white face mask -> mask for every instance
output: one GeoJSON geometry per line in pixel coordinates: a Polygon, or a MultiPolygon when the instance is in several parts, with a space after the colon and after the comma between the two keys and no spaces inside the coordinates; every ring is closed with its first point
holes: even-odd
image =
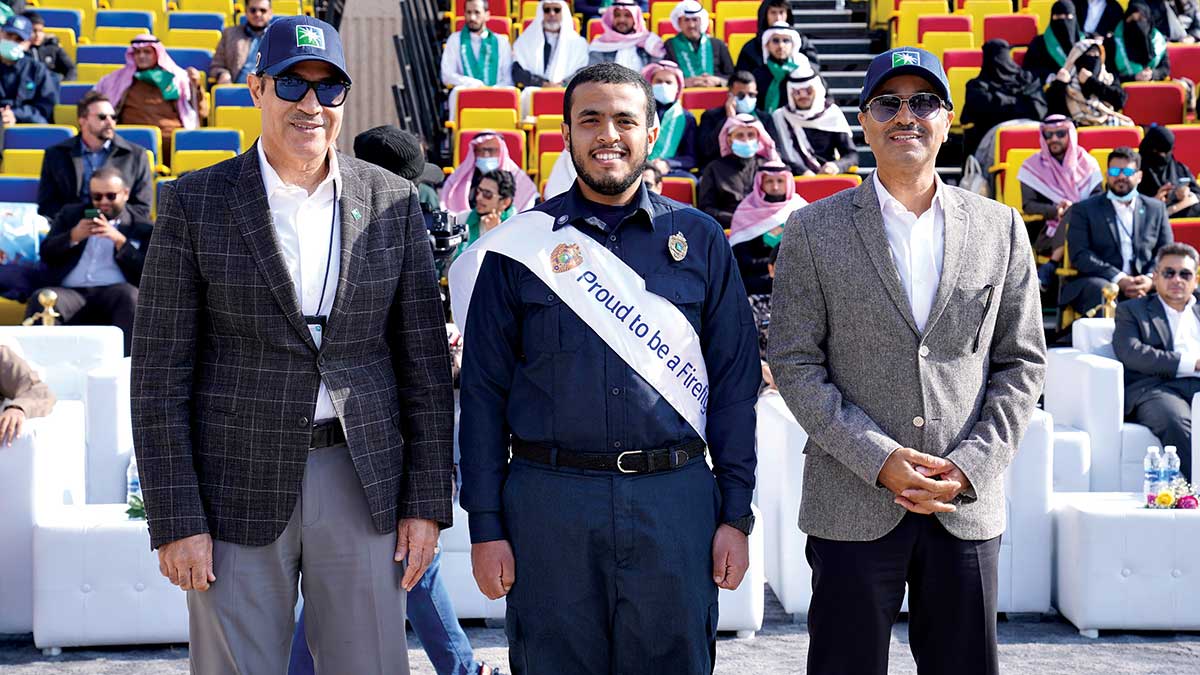
{"type": "Polygon", "coordinates": [[[735,99],[735,111],[739,114],[748,114],[753,113],[757,102],[757,97],[747,95],[741,98],[735,99]]]}
{"type": "Polygon", "coordinates": [[[19,60],[23,57],[25,53],[20,43],[15,42],[8,40],[0,40],[0,57],[5,60],[14,62],[19,60]]]}
{"type": "Polygon", "coordinates": [[[652,85],[653,94],[656,101],[664,105],[673,103],[677,97],[677,84],[660,83],[652,85]]]}
{"type": "Polygon", "coordinates": [[[475,163],[477,169],[482,173],[487,173],[496,170],[500,167],[500,159],[497,157],[483,157],[479,158],[476,158],[475,163]]]}

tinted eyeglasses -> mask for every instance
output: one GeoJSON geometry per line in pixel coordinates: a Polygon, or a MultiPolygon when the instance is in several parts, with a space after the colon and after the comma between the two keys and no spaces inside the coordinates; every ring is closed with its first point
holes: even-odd
{"type": "Polygon", "coordinates": [[[247,14],[266,14],[270,12],[270,8],[247,8],[246,11],[247,14]]]}
{"type": "Polygon", "coordinates": [[[492,191],[484,188],[478,187],[476,190],[476,196],[488,200],[492,199],[497,195],[492,191]]]}
{"type": "Polygon", "coordinates": [[[543,14],[561,14],[562,10],[560,6],[543,6],[543,14]]]}
{"type": "Polygon", "coordinates": [[[1171,280],[1178,276],[1180,280],[1186,282],[1190,281],[1195,277],[1195,273],[1186,269],[1176,270],[1170,267],[1165,267],[1158,271],[1164,279],[1171,280]]]}
{"type": "Polygon", "coordinates": [[[905,98],[894,95],[880,95],[867,102],[864,108],[876,122],[883,123],[889,122],[898,115],[903,105],[907,104],[911,113],[916,117],[923,120],[932,120],[943,107],[947,107],[940,97],[933,93],[921,92],[905,98]]]}
{"type": "Polygon", "coordinates": [[[106,199],[109,201],[114,201],[118,198],[118,193],[112,192],[107,192],[105,193],[91,193],[91,198],[93,202],[99,202],[106,199]]]}
{"type": "Polygon", "coordinates": [[[1123,176],[1128,178],[1137,173],[1138,169],[1128,166],[1123,168],[1113,167],[1109,167],[1107,172],[1108,176],[1113,177],[1123,176]]]}
{"type": "Polygon", "coordinates": [[[1066,129],[1059,129],[1057,130],[1047,130],[1042,132],[1042,136],[1047,140],[1050,140],[1054,138],[1065,139],[1069,136],[1069,131],[1066,129]]]}
{"type": "Polygon", "coordinates": [[[116,114],[100,113],[95,113],[95,116],[98,120],[103,121],[112,120],[116,120],[116,114]]]}
{"type": "Polygon", "coordinates": [[[318,102],[325,107],[338,107],[343,104],[350,89],[350,85],[344,82],[330,81],[310,81],[294,76],[284,75],[274,78],[274,87],[276,95],[281,99],[290,102],[299,102],[306,96],[309,90],[315,91],[318,102]]]}

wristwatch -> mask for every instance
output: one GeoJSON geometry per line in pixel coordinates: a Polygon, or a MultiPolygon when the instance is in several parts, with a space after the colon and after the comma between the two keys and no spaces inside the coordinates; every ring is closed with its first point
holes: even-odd
{"type": "Polygon", "coordinates": [[[747,536],[749,536],[753,530],[756,520],[754,515],[752,514],[724,523],[740,531],[747,536]]]}

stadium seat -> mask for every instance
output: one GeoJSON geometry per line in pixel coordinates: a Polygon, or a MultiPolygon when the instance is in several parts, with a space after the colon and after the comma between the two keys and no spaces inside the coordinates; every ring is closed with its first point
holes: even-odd
{"type": "Polygon", "coordinates": [[[0,164],[0,174],[11,175],[35,175],[40,176],[45,151],[41,149],[6,149],[3,154],[2,164],[0,164]]]}
{"type": "Polygon", "coordinates": [[[1045,30],[1050,24],[1053,6],[1057,0],[1028,0],[1025,7],[1020,12],[1036,17],[1039,33],[1045,30]]]}
{"type": "Polygon", "coordinates": [[[1107,167],[1108,157],[1111,152],[1111,149],[1103,148],[1097,148],[1088,151],[1091,156],[1096,160],[1102,171],[1107,167]]]}
{"type": "Polygon", "coordinates": [[[604,29],[600,19],[596,18],[592,18],[588,20],[586,36],[589,43],[596,37],[604,32],[604,29]]]}
{"type": "Polygon", "coordinates": [[[0,202],[13,202],[36,203],[39,175],[20,176],[16,175],[0,175],[0,202]]]}
{"type": "Polygon", "coordinates": [[[75,61],[78,44],[76,34],[72,29],[66,28],[50,28],[48,27],[43,30],[48,36],[52,36],[58,40],[59,45],[73,61],[75,61]]]}
{"type": "Polygon", "coordinates": [[[242,130],[242,152],[248,150],[261,134],[261,112],[258,108],[248,107],[225,107],[220,110],[217,122],[221,128],[233,128],[242,130]]]}
{"type": "Polygon", "coordinates": [[[973,67],[956,67],[947,69],[947,76],[950,86],[951,100],[957,113],[952,124],[952,130],[957,133],[962,131],[961,111],[965,103],[965,92],[967,83],[978,76],[982,70],[979,66],[973,67]]]}
{"type": "Polygon", "coordinates": [[[241,129],[209,128],[190,130],[176,130],[172,140],[172,158],[171,167],[175,166],[175,156],[181,152],[205,150],[226,151],[236,154],[240,153],[243,145],[242,133],[241,129]]]}
{"type": "MultiPolygon", "coordinates": [[[[532,23],[533,19],[523,19],[521,22],[521,32],[527,29],[530,24],[532,23]]],[[[573,20],[574,25],[577,33],[579,32],[580,26],[580,21],[577,15],[573,20]]],[[[516,34],[519,36],[520,33],[516,34]]]]}
{"type": "Polygon", "coordinates": [[[455,135],[455,167],[465,158],[470,143],[476,136],[485,131],[490,131],[502,137],[507,146],[510,158],[524,170],[526,153],[525,151],[526,137],[523,131],[511,130],[464,130],[455,135]]]}
{"type": "Polygon", "coordinates": [[[704,110],[725,105],[729,92],[727,87],[695,87],[683,89],[682,99],[683,107],[688,110],[704,110]]]}
{"type": "Polygon", "coordinates": [[[42,150],[75,136],[77,132],[74,126],[33,124],[22,124],[3,129],[3,145],[5,152],[14,149],[29,149],[42,150]]]}
{"type": "Polygon", "coordinates": [[[964,67],[980,69],[982,65],[982,49],[946,49],[943,54],[943,65],[948,73],[951,68],[964,67]]]}
{"type": "MultiPolygon", "coordinates": [[[[509,14],[508,0],[488,0],[488,5],[490,13],[493,17],[508,16],[509,14]]],[[[465,0],[454,0],[451,15],[452,18],[462,18],[464,15],[464,10],[465,0]]]]}
{"type": "Polygon", "coordinates": [[[995,198],[999,201],[1005,202],[1004,193],[1009,172],[1015,179],[1016,166],[1011,165],[1007,158],[1016,150],[1040,150],[1040,140],[1041,136],[1040,127],[1035,125],[1022,125],[1018,126],[1003,127],[997,130],[995,140],[995,155],[990,172],[996,174],[995,181],[997,192],[995,198]]]}
{"type": "Polygon", "coordinates": [[[220,12],[192,12],[176,11],[168,14],[168,30],[213,30],[220,31],[225,28],[228,20],[227,15],[220,12]]]}
{"type": "Polygon", "coordinates": [[[1175,146],[1173,154],[1174,158],[1189,168],[1195,176],[1200,170],[1200,123],[1190,125],[1172,125],[1168,128],[1175,134],[1175,146]]]}
{"type": "Polygon", "coordinates": [[[973,17],[973,31],[976,43],[982,45],[984,39],[985,17],[992,15],[1012,14],[1012,5],[1010,0],[966,0],[959,12],[973,17]]]}
{"type": "Polygon", "coordinates": [[[1167,44],[1167,52],[1171,67],[1170,72],[1172,79],[1188,78],[1195,83],[1200,83],[1200,44],[1167,44]]]}
{"type": "Polygon", "coordinates": [[[726,33],[726,22],[730,19],[757,18],[758,12],[761,2],[746,0],[728,0],[718,4],[713,15],[716,26],[716,37],[723,40],[726,33]]]}
{"type": "Polygon", "coordinates": [[[185,151],[172,151],[172,173],[177,176],[193,171],[203,169],[236,156],[236,152],[225,150],[185,150],[185,151]]]}
{"type": "Polygon", "coordinates": [[[1162,125],[1179,124],[1185,122],[1185,95],[1182,83],[1172,82],[1130,82],[1122,85],[1128,97],[1122,112],[1134,120],[1136,124],[1144,126],[1154,123],[1162,125]]]}
{"type": "Polygon", "coordinates": [[[77,77],[82,80],[97,82],[105,76],[120,69],[125,64],[107,64],[95,63],[77,62],[77,77]]]}
{"type": "Polygon", "coordinates": [[[1014,61],[1018,66],[1022,66],[1025,55],[1027,52],[1027,47],[1014,47],[1011,51],[1011,55],[1014,61]]]}
{"type": "Polygon", "coordinates": [[[214,51],[221,37],[221,32],[216,30],[176,29],[167,30],[163,43],[168,48],[191,48],[214,51]]]}
{"type": "Polygon", "coordinates": [[[147,32],[145,29],[139,28],[111,27],[109,26],[101,26],[96,28],[93,34],[93,39],[97,45],[121,45],[128,46],[134,38],[147,32]]]}
{"type": "MultiPolygon", "coordinates": [[[[232,26],[235,12],[235,3],[231,0],[179,0],[179,7],[182,12],[191,13],[218,13],[225,17],[225,26],[232,26]]],[[[240,1],[237,5],[243,5],[240,1]]]]}
{"type": "Polygon", "coordinates": [[[1003,39],[1007,41],[1013,46],[1028,46],[1039,33],[1037,19],[1033,15],[1023,14],[1004,14],[1002,15],[989,15],[984,17],[984,41],[995,39],[1003,39]]]}
{"type": "Polygon", "coordinates": [[[64,28],[72,30],[75,35],[76,41],[83,36],[83,10],[51,7],[39,7],[35,10],[43,17],[45,28],[64,28]]]}
{"type": "Polygon", "coordinates": [[[756,37],[756,33],[733,33],[727,36],[727,42],[732,58],[736,59],[743,49],[745,45],[756,37]]]}
{"type": "Polygon", "coordinates": [[[166,177],[158,177],[155,181],[154,193],[151,208],[151,216],[152,220],[157,219],[157,204],[161,202],[161,189],[163,184],[169,182],[176,180],[176,178],[168,176],[166,177]]]}
{"type": "Polygon", "coordinates": [[[951,16],[944,0],[905,0],[893,14],[891,19],[892,29],[892,45],[916,45],[918,41],[918,18],[937,15],[951,16]]]}
{"type": "Polygon", "coordinates": [[[684,177],[666,176],[663,178],[662,191],[662,196],[669,198],[686,205],[692,206],[696,206],[696,181],[684,177]]]}
{"type": "MultiPolygon", "coordinates": [[[[662,21],[669,21],[669,17],[676,4],[669,2],[656,2],[649,5],[649,11],[644,13],[644,16],[649,18],[649,26],[659,26],[662,21]]],[[[715,21],[710,21],[709,33],[713,32],[712,25],[715,21]]]]}
{"type": "MultiPolygon", "coordinates": [[[[512,28],[512,19],[504,15],[493,15],[487,22],[486,26],[491,31],[497,34],[507,36],[511,36],[512,28]]],[[[465,23],[465,18],[460,16],[455,19],[455,32],[461,31],[465,23]]]]}
{"type": "Polygon", "coordinates": [[[942,32],[932,31],[925,34],[920,46],[933,54],[940,60],[944,51],[948,49],[973,49],[976,44],[976,38],[972,33],[964,32],[942,32]]]}
{"type": "MultiPolygon", "coordinates": [[[[272,11],[275,16],[289,16],[300,15],[304,13],[302,6],[299,0],[274,0],[272,4],[272,11]]],[[[502,14],[507,15],[507,9],[502,14]]],[[[241,11],[240,4],[237,11],[241,11]]]]}
{"type": "Polygon", "coordinates": [[[964,15],[933,15],[919,17],[917,26],[918,30],[918,42],[923,42],[925,33],[930,32],[963,32],[970,33],[972,29],[972,17],[964,15]]]}
{"type": "Polygon", "coordinates": [[[1179,218],[1169,220],[1172,227],[1175,242],[1188,244],[1194,247],[1200,247],[1200,218],[1179,218]]]}
{"type": "Polygon", "coordinates": [[[166,18],[168,9],[166,0],[107,0],[108,4],[112,9],[119,10],[138,10],[151,12],[155,15],[156,25],[166,25],[166,18]]]}
{"type": "Polygon", "coordinates": [[[557,152],[551,152],[547,153],[542,153],[539,158],[538,170],[539,184],[544,185],[561,153],[557,152]]]}
{"type": "Polygon", "coordinates": [[[96,0],[43,0],[36,9],[39,14],[48,9],[72,9],[80,11],[81,25],[79,37],[89,37],[93,34],[95,27],[95,15],[97,11],[96,0]]]}
{"type": "Polygon", "coordinates": [[[516,129],[518,125],[518,114],[516,110],[505,108],[496,109],[482,108],[465,108],[459,112],[458,128],[465,130],[470,129],[516,129]]]}
{"type": "MultiPolygon", "coordinates": [[[[97,44],[93,45],[80,45],[77,50],[78,60],[78,65],[89,64],[115,64],[121,66],[125,65],[126,53],[129,49],[128,44],[123,45],[105,44],[97,44]]],[[[82,81],[89,78],[84,78],[81,73],[78,78],[82,81]]],[[[89,81],[97,81],[93,79],[89,81]]]]}
{"type": "Polygon", "coordinates": [[[64,82],[60,84],[59,103],[55,106],[54,123],[60,125],[77,125],[78,117],[76,105],[83,96],[95,86],[95,82],[64,82]]]}
{"type": "Polygon", "coordinates": [[[215,107],[231,106],[244,107],[253,107],[253,100],[247,85],[243,84],[231,84],[216,84],[212,90],[212,105],[215,107]]]}
{"type": "Polygon", "coordinates": [[[1029,157],[1040,152],[1040,148],[1017,148],[1008,153],[1006,162],[1007,166],[1003,179],[1002,198],[997,198],[1003,203],[1014,208],[1020,212],[1023,204],[1021,194],[1020,184],[1017,178],[1020,167],[1029,157]]]}
{"type": "Polygon", "coordinates": [[[462,111],[469,108],[482,109],[510,109],[515,112],[520,110],[520,98],[518,90],[513,87],[474,87],[457,90],[456,116],[461,115],[462,111]]]}
{"type": "MultiPolygon", "coordinates": [[[[741,18],[731,18],[726,20],[725,25],[725,34],[727,38],[736,34],[744,33],[757,34],[757,17],[743,17],[741,18]]],[[[737,54],[733,54],[731,49],[732,56],[736,59],[737,54]]]]}
{"type": "Polygon", "coordinates": [[[140,29],[144,32],[154,33],[156,17],[153,13],[145,11],[109,10],[101,9],[96,13],[96,27],[133,28],[140,29]]]}
{"type": "Polygon", "coordinates": [[[565,89],[561,88],[542,88],[532,93],[531,111],[532,115],[536,117],[549,114],[554,115],[561,115],[563,111],[563,106],[565,89]]]}
{"type": "Polygon", "coordinates": [[[810,203],[830,196],[846,189],[857,187],[862,181],[861,177],[854,175],[819,175],[815,176],[799,176],[795,177],[796,190],[799,195],[810,203]]]}
{"type": "Polygon", "coordinates": [[[161,131],[159,127],[147,125],[117,125],[117,132],[126,140],[150,151],[152,156],[152,167],[158,167],[166,164],[166,158],[162,157],[161,131]]]}
{"type": "Polygon", "coordinates": [[[1143,136],[1141,127],[1115,127],[1101,126],[1099,127],[1083,127],[1078,130],[1080,146],[1086,150],[1090,151],[1094,149],[1110,149],[1123,146],[1127,146],[1137,150],[1143,136]]]}
{"type": "Polygon", "coordinates": [[[213,50],[209,49],[185,48],[174,48],[168,47],[168,53],[178,66],[185,69],[189,67],[194,67],[203,72],[207,72],[211,65],[213,54],[213,50]]]}

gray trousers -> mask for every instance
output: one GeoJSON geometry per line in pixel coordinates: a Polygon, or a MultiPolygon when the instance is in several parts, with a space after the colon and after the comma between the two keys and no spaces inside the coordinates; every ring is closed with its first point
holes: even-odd
{"type": "Polygon", "coordinates": [[[302,587],[306,608],[306,635],[317,673],[409,674],[405,628],[405,593],[400,585],[404,565],[393,562],[396,533],[379,534],[374,528],[366,497],[345,445],[309,452],[300,496],[291,519],[281,536],[268,546],[254,547],[214,540],[214,582],[207,592],[188,591],[191,672],[200,675],[284,675],[288,670],[298,584],[302,587]]]}

